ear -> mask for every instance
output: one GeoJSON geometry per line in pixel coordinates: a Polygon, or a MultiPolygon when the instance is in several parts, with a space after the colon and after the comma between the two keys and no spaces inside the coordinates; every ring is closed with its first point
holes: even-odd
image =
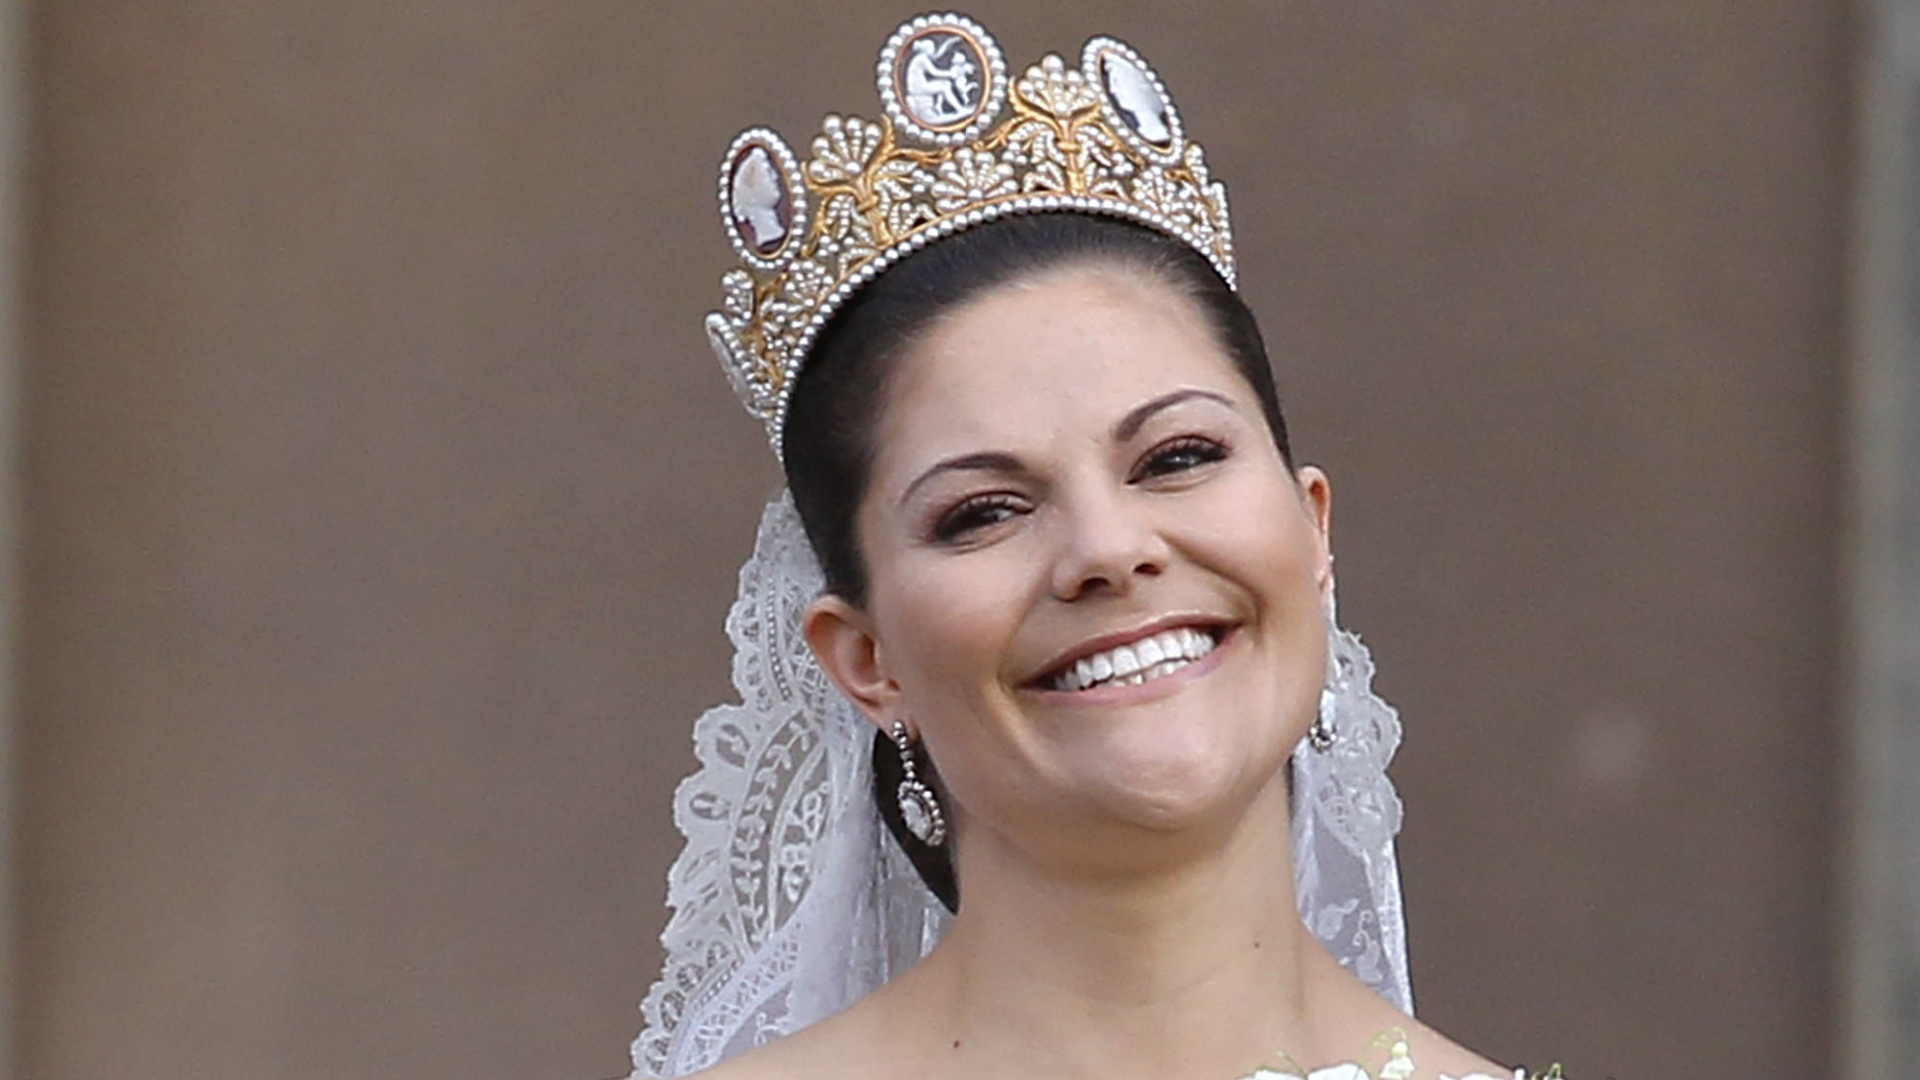
{"type": "Polygon", "coordinates": [[[899,687],[887,673],[882,652],[868,614],[837,595],[826,594],[812,602],[803,620],[803,634],[825,674],[875,725],[885,731],[896,717],[899,687]]]}
{"type": "Polygon", "coordinates": [[[1302,505],[1314,527],[1319,554],[1319,565],[1316,575],[1317,584],[1324,599],[1331,597],[1333,588],[1333,558],[1330,545],[1331,488],[1329,479],[1324,471],[1316,466],[1307,465],[1300,468],[1295,477],[1302,505]]]}

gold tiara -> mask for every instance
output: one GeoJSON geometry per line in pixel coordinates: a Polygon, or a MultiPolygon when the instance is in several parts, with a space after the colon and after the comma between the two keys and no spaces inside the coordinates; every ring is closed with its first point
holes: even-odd
{"type": "Polygon", "coordinates": [[[1072,211],[1128,218],[1183,240],[1206,257],[1231,287],[1236,281],[1225,185],[1210,179],[1201,147],[1187,140],[1176,108],[1152,67],[1127,44],[1102,36],[1085,43],[1077,70],[1050,53],[1010,85],[1000,48],[979,24],[958,14],[923,15],[902,25],[884,45],[877,69],[882,121],[828,115],[803,170],[786,142],[769,128],[750,128],[734,140],[721,164],[719,196],[724,227],[743,264],[723,274],[724,308],[705,319],[709,339],[742,404],[765,425],[777,455],[792,386],[819,331],[858,289],[899,259],[941,238],[987,221],[1018,213],[1072,211]]]}

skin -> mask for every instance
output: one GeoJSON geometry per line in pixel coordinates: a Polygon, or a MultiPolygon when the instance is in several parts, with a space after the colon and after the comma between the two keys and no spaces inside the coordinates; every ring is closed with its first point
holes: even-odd
{"type": "Polygon", "coordinates": [[[713,1070],[723,1080],[792,1076],[1233,1080],[1264,1064],[1385,1060],[1375,1037],[1403,1029],[1424,1078],[1473,1072],[1511,1075],[1394,1010],[1331,960],[1294,915],[1285,763],[1313,718],[1324,673],[1331,488],[1318,468],[1289,469],[1264,426],[1258,401],[1185,298],[1129,269],[1084,265],[1056,270],[993,290],[943,317],[900,360],[877,431],[875,468],[856,523],[871,582],[864,609],[828,595],[810,609],[806,633],[826,672],[878,727],[906,721],[937,763],[962,886],[963,907],[946,939],[926,960],[839,1016],[713,1070]],[[1204,625],[1224,635],[1211,655],[1157,681],[1072,694],[1050,688],[1061,662],[1168,625],[1204,625]]]}

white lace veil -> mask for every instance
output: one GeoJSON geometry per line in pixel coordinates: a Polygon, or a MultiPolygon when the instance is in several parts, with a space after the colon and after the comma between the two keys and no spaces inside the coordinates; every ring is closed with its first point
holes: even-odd
{"type": "MultiPolygon", "coordinates": [[[[926,954],[938,942],[949,917],[900,852],[872,805],[870,752],[874,728],[827,681],[801,635],[801,617],[824,583],[789,496],[782,493],[767,507],[725,626],[735,649],[731,676],[742,702],[710,709],[693,726],[699,769],[676,790],[673,816],[687,843],[670,870],[664,970],[642,1003],[643,1028],[631,1047],[636,1077],[678,1077],[804,1027],[847,1006],[926,954]]],[[[1395,841],[1402,807],[1385,770],[1402,737],[1397,713],[1370,690],[1373,665],[1364,644],[1330,620],[1328,679],[1321,712],[1336,737],[1326,752],[1302,742],[1293,755],[1294,872],[1300,916],[1333,956],[1400,1009],[1412,1013],[1395,841]]]]}

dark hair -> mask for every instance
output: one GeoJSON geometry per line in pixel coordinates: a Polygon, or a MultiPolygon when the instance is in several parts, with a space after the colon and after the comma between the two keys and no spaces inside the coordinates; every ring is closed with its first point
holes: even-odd
{"type": "MultiPolygon", "coordinates": [[[[941,315],[995,287],[1050,270],[1081,264],[1134,270],[1183,293],[1197,308],[1233,364],[1255,392],[1281,459],[1292,463],[1289,441],[1264,343],[1253,314],[1204,256],[1183,241],[1126,220],[1082,213],[1052,212],[1007,217],[970,228],[908,256],[865,287],[827,322],[794,386],[783,431],[782,453],[788,484],[811,545],[823,569],[827,589],[857,606],[866,603],[867,576],[856,533],[857,512],[867,490],[874,453],[873,435],[895,363],[941,315]]],[[[874,748],[874,796],[885,821],[927,884],[950,910],[958,909],[958,889],[948,851],[923,845],[906,830],[895,797],[902,773],[894,743],[878,732],[874,748]]],[[[921,748],[915,746],[917,773],[937,786],[937,774],[921,748]]]]}

